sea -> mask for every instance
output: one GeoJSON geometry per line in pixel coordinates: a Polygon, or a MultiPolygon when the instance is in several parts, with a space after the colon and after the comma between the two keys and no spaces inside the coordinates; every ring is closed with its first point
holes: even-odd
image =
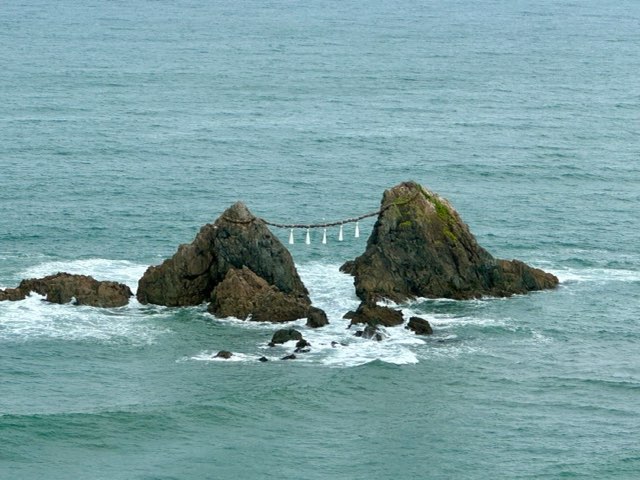
{"type": "Polygon", "coordinates": [[[449,199],[484,248],[499,258],[517,258],[560,277],[559,288],[520,296],[471,300],[419,299],[395,306],[431,322],[435,334],[422,338],[401,327],[386,329],[380,342],[355,337],[342,316],[358,305],[352,278],[339,272],[340,265],[363,252],[375,218],[345,226],[342,242],[336,228],[312,231],[307,246],[304,231],[272,230],[290,250],[315,305],[327,311],[331,325],[313,331],[301,320],[291,324],[312,344],[310,352],[283,362],[295,345],[267,346],[278,325],[212,317],[205,307],[171,308],[137,303],[114,309],[48,304],[36,293],[19,302],[0,302],[0,479],[172,480],[193,479],[638,479],[640,473],[640,3],[635,0],[438,0],[209,0],[59,0],[3,0],[0,13],[0,288],[14,287],[23,279],[64,271],[127,283],[133,291],[147,267],[161,263],[239,199],[256,215],[274,223],[335,222],[377,210],[384,190],[411,179],[449,199]],[[230,360],[214,358],[219,349],[234,352],[230,360]]]}

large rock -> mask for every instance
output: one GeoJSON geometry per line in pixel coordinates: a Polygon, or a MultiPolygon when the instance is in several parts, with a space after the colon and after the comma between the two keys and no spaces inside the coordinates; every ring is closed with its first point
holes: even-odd
{"type": "Polygon", "coordinates": [[[208,309],[210,313],[220,317],[235,317],[243,320],[249,318],[254,321],[286,322],[305,317],[310,309],[310,301],[305,297],[284,293],[268,283],[245,266],[241,270],[230,268],[224,280],[217,285],[213,291],[208,309]]]}
{"type": "Polygon", "coordinates": [[[308,293],[295,268],[291,255],[278,239],[271,233],[264,222],[252,214],[243,203],[237,202],[223,213],[214,223],[203,226],[193,242],[179,247],[175,255],[158,266],[151,266],[139,281],[137,297],[140,302],[172,306],[196,305],[212,300],[210,311],[217,315],[246,318],[250,315],[253,320],[263,321],[287,321],[305,317],[311,305],[308,293]]]}
{"type": "Polygon", "coordinates": [[[72,274],[62,272],[38,279],[31,279],[23,280],[16,289],[8,289],[0,292],[0,300],[22,300],[31,292],[35,292],[46,297],[48,302],[63,304],[68,303],[75,299],[74,304],[109,308],[123,306],[127,304],[132,293],[127,285],[109,281],[98,281],[89,276],[72,274]]]}
{"type": "Polygon", "coordinates": [[[382,298],[400,302],[417,297],[467,299],[485,296],[505,296],[556,287],[559,281],[555,276],[517,261],[498,260],[481,247],[449,202],[414,182],[406,182],[384,191],[381,210],[364,253],[353,261],[344,264],[342,270],[353,275],[357,294],[363,301],[373,302],[382,298]]]}

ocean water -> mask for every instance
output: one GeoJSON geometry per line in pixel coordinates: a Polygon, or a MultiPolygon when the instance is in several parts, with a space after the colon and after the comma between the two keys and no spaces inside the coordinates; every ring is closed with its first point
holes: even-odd
{"type": "Polygon", "coordinates": [[[0,6],[0,288],[15,286],[22,278],[65,271],[125,282],[134,289],[147,266],[160,263],[236,200],[244,200],[254,213],[275,222],[321,222],[351,217],[377,209],[383,190],[403,180],[415,180],[449,198],[485,248],[499,258],[518,258],[558,275],[559,289],[510,298],[469,301],[421,300],[400,305],[406,315],[420,315],[433,323],[434,336],[419,338],[402,328],[388,329],[379,343],[353,337],[341,315],[357,305],[351,278],[338,272],[340,264],[362,252],[373,220],[362,221],[360,239],[349,226],[341,243],[333,229],[325,246],[316,230],[308,247],[299,232],[290,250],[315,303],[328,312],[331,325],[314,331],[297,322],[313,350],[290,363],[277,360],[294,348],[266,346],[276,325],[212,318],[203,307],[175,309],[137,304],[111,309],[45,304],[36,294],[20,302],[0,302],[0,479],[327,479],[445,479],[640,478],[640,81],[640,3],[633,1],[352,1],[71,1],[8,0],[0,6]],[[212,358],[221,348],[235,352],[231,362],[212,358]]]}

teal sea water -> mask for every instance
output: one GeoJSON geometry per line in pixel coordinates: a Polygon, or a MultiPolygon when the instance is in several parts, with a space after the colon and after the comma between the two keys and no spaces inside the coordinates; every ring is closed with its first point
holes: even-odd
{"type": "Polygon", "coordinates": [[[162,261],[236,200],[243,199],[256,214],[275,222],[313,222],[351,217],[377,209],[383,190],[403,180],[413,179],[449,198],[485,248],[498,257],[520,259],[556,274],[562,282],[557,290],[510,298],[469,301],[421,300],[400,306],[407,315],[418,314],[431,321],[436,334],[421,339],[398,327],[380,344],[352,337],[341,314],[357,305],[351,278],[338,272],[339,264],[363,252],[372,221],[362,222],[359,240],[349,228],[342,243],[332,229],[324,246],[317,231],[307,247],[300,232],[290,250],[316,304],[327,311],[332,325],[313,332],[298,324],[314,349],[296,362],[256,362],[262,354],[276,360],[293,348],[265,346],[276,326],[212,318],[204,307],[175,309],[139,305],[110,309],[44,304],[39,297],[0,304],[0,479],[455,479],[640,478],[640,81],[640,3],[636,1],[333,1],[60,1],[7,1],[0,4],[0,288],[15,286],[22,278],[66,271],[126,282],[134,289],[145,268],[162,261]],[[234,362],[211,358],[220,349],[235,351],[234,362]]]}

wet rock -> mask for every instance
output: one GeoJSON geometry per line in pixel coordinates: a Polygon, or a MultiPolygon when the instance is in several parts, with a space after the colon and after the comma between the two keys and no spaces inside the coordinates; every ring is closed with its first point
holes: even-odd
{"type": "Polygon", "coordinates": [[[31,291],[44,296],[48,302],[63,304],[69,303],[73,300],[73,304],[110,308],[127,305],[132,294],[128,286],[116,282],[106,281],[98,281],[89,276],[71,274],[63,272],[41,278],[23,280],[17,288],[0,291],[0,300],[20,300],[25,298],[31,291]]]}
{"type": "Polygon", "coordinates": [[[274,286],[269,285],[266,281],[244,266],[242,269],[230,268],[223,281],[216,286],[211,295],[211,302],[208,308],[209,312],[217,316],[224,317],[232,316],[243,320],[249,318],[253,321],[287,322],[302,318],[306,315],[310,308],[307,298],[281,292],[274,286]]]}
{"type": "Polygon", "coordinates": [[[21,290],[17,288],[10,288],[3,290],[0,289],[0,301],[17,301],[22,300],[26,298],[27,292],[21,290]]]}
{"type": "Polygon", "coordinates": [[[290,254],[278,239],[269,230],[264,221],[254,216],[243,203],[237,202],[225,211],[214,223],[203,226],[192,243],[180,246],[175,254],[160,265],[150,267],[139,281],[137,297],[140,302],[171,306],[197,305],[211,300],[210,312],[219,316],[230,316],[257,321],[283,322],[307,317],[312,306],[308,293],[297,272],[290,254]]]}
{"type": "Polygon", "coordinates": [[[264,356],[263,356],[258,359],[259,362],[267,362],[270,360],[264,356]]]}
{"type": "Polygon", "coordinates": [[[303,338],[302,334],[298,331],[292,328],[286,328],[278,330],[273,334],[271,342],[270,341],[269,346],[274,346],[278,344],[282,344],[292,340],[301,341],[303,338]]]}
{"type": "Polygon", "coordinates": [[[409,321],[406,328],[413,331],[418,335],[431,335],[433,332],[431,325],[428,321],[419,317],[410,317],[409,321]]]}
{"type": "Polygon", "coordinates": [[[382,333],[378,330],[377,326],[371,325],[366,325],[364,330],[359,330],[355,332],[354,336],[363,338],[372,339],[376,341],[382,341],[383,337],[382,333]]]}
{"type": "Polygon", "coordinates": [[[308,348],[312,345],[306,340],[305,339],[301,339],[296,343],[296,347],[294,353],[306,353],[310,352],[310,348],[308,348]]]}
{"type": "Polygon", "coordinates": [[[292,360],[297,358],[295,354],[291,354],[281,358],[281,360],[292,360]]]}
{"type": "Polygon", "coordinates": [[[362,301],[369,302],[385,299],[401,302],[418,297],[466,299],[488,296],[505,296],[556,287],[559,281],[555,276],[517,261],[498,260],[477,244],[476,240],[458,214],[448,201],[414,182],[406,182],[385,191],[382,200],[382,208],[367,244],[364,254],[342,266],[341,270],[353,275],[357,295],[362,301]]]}
{"type": "Polygon", "coordinates": [[[215,358],[229,359],[230,358],[233,356],[233,353],[229,351],[227,351],[221,350],[223,351],[219,351],[215,356],[215,358]]]}
{"type": "Polygon", "coordinates": [[[308,309],[307,314],[307,319],[306,326],[313,328],[317,328],[322,327],[330,323],[325,312],[318,308],[312,306],[308,309]]]}
{"type": "Polygon", "coordinates": [[[381,325],[387,327],[401,325],[403,322],[402,312],[391,308],[370,303],[364,303],[363,301],[355,312],[351,312],[351,325],[360,324],[367,324],[373,326],[381,325]]]}

